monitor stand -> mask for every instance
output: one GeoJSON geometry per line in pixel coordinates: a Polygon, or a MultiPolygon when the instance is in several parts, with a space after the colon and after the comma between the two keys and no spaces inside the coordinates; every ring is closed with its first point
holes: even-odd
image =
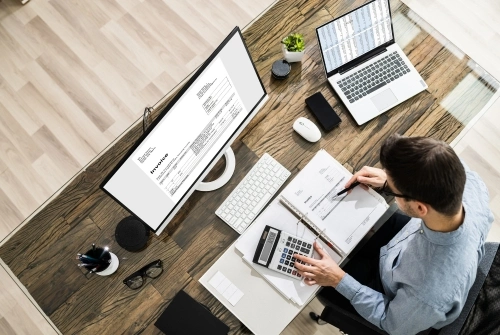
{"type": "Polygon", "coordinates": [[[224,171],[219,178],[213,181],[209,182],[202,182],[197,186],[196,190],[199,191],[204,191],[204,192],[216,190],[224,185],[229,181],[235,170],[235,156],[233,151],[230,146],[224,154],[226,163],[224,171]]]}

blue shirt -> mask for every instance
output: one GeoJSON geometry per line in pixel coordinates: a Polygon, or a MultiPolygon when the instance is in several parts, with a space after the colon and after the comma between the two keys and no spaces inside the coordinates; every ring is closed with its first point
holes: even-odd
{"type": "Polygon", "coordinates": [[[427,227],[421,219],[412,218],[398,234],[385,246],[381,248],[379,268],[385,295],[361,284],[347,273],[335,289],[349,300],[358,313],[367,320],[390,334],[414,334],[431,327],[438,329],[454,321],[459,315],[465,303],[469,291],[475,279],[478,265],[484,253],[484,242],[493,221],[493,215],[489,208],[489,197],[487,188],[478,175],[464,165],[467,177],[463,197],[465,216],[463,223],[457,230],[446,233],[433,231],[427,227]]]}

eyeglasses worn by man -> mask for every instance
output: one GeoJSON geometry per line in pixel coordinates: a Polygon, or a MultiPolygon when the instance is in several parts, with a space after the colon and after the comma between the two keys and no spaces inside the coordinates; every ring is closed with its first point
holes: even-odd
{"type": "MultiPolygon", "coordinates": [[[[484,243],[494,217],[489,208],[489,195],[485,185],[476,172],[471,171],[457,156],[449,145],[441,141],[423,137],[407,137],[392,135],[383,143],[380,153],[380,161],[383,169],[365,167],[356,173],[345,187],[356,181],[368,186],[379,188],[394,197],[399,208],[404,214],[396,212],[342,270],[318,245],[314,245],[321,258],[317,260],[298,255],[296,257],[311,265],[296,265],[308,285],[318,284],[325,287],[320,293],[322,299],[358,314],[371,323],[390,334],[414,334],[432,327],[438,329],[453,322],[460,314],[476,276],[478,266],[484,253],[484,243]]],[[[340,317],[325,315],[326,308],[320,317],[350,334],[366,334],[354,325],[340,317]]]]}

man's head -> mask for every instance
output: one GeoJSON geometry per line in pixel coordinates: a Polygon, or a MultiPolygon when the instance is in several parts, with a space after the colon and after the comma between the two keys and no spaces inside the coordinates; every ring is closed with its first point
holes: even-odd
{"type": "Polygon", "coordinates": [[[452,216],[457,214],[461,208],[463,191],[465,186],[466,177],[464,168],[457,155],[447,143],[430,138],[422,137],[405,137],[395,134],[386,139],[381,149],[380,156],[380,161],[388,176],[388,184],[393,192],[408,196],[398,203],[401,209],[411,216],[419,217],[409,202],[413,200],[429,205],[432,209],[445,216],[452,216]]]}

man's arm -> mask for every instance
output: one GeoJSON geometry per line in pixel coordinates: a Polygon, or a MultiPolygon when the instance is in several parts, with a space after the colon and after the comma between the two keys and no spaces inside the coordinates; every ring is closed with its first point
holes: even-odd
{"type": "Polygon", "coordinates": [[[402,288],[398,290],[393,300],[389,301],[387,296],[368,287],[362,285],[353,278],[346,274],[340,283],[336,287],[337,291],[349,300],[358,313],[368,321],[392,335],[403,334],[401,335],[414,334],[431,327],[437,323],[446,319],[446,312],[440,310],[425,303],[409,292],[407,288],[402,288]]]}
{"type": "Polygon", "coordinates": [[[389,300],[385,295],[361,284],[348,274],[344,272],[328,254],[315,242],[314,248],[322,258],[318,260],[295,254],[295,257],[309,264],[305,265],[295,263],[299,273],[304,276],[306,285],[333,286],[341,294],[348,299],[359,314],[373,324],[391,334],[414,334],[420,331],[431,327],[438,322],[445,320],[445,312],[440,311],[428,305],[409,293],[408,289],[402,288],[398,290],[393,300],[389,300]]]}

